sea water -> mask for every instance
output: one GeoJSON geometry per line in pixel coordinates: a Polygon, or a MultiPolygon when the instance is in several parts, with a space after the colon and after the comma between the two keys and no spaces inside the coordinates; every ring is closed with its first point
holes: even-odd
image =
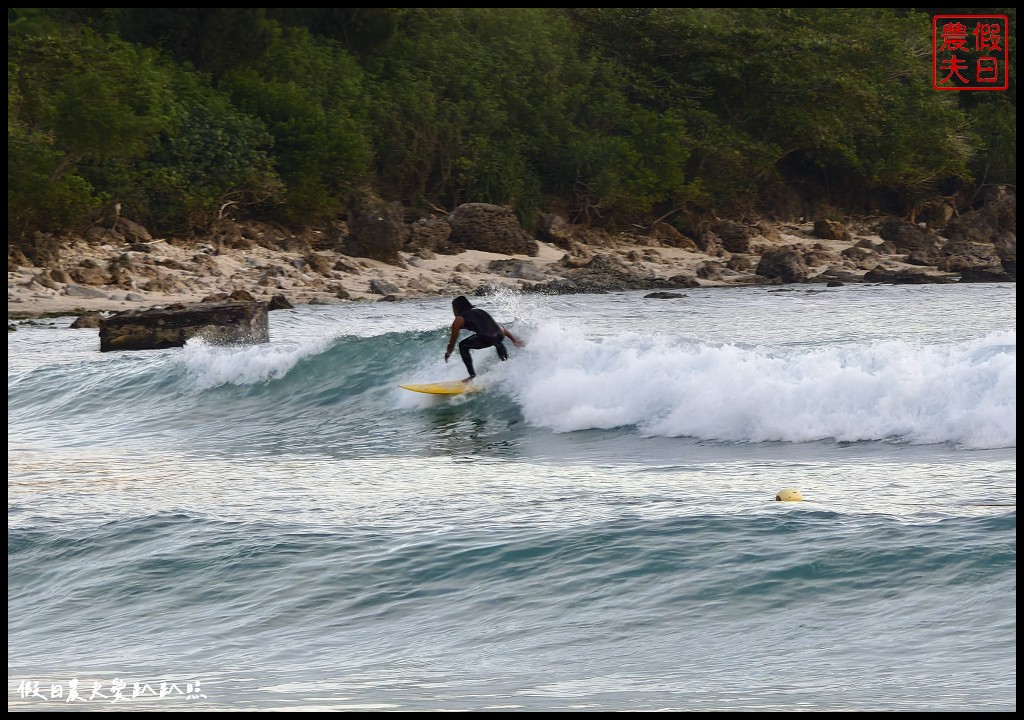
{"type": "Polygon", "coordinates": [[[69,330],[70,317],[21,326],[8,336],[8,701],[10,710],[667,711],[1016,711],[1016,395],[1015,284],[807,286],[687,289],[679,299],[649,299],[639,292],[562,296],[499,293],[472,299],[528,343],[501,364],[492,348],[473,352],[483,392],[448,398],[408,392],[397,385],[465,377],[458,354],[443,362],[452,316],[449,298],[312,306],[270,312],[270,343],[230,347],[201,344],[156,351],[100,353],[96,330],[69,330]],[[800,491],[802,503],[774,500],[787,487],[800,491]]]}

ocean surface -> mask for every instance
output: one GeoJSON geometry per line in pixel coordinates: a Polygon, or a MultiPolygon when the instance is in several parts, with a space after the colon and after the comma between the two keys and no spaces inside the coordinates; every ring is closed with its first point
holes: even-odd
{"type": "Polygon", "coordinates": [[[483,391],[455,397],[426,396],[397,385],[464,378],[458,354],[443,362],[452,316],[449,298],[301,307],[271,312],[269,344],[100,353],[97,330],[68,330],[72,317],[22,325],[8,336],[8,710],[291,711],[1016,711],[1016,288],[1014,284],[809,286],[687,289],[683,299],[653,300],[638,292],[567,296],[499,294],[472,299],[527,342],[501,364],[492,348],[473,352],[483,391]],[[775,501],[788,487],[800,491],[804,502],[775,501]]]}

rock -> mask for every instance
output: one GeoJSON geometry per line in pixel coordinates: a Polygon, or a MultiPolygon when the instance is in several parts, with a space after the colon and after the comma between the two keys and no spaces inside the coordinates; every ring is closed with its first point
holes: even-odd
{"type": "Polygon", "coordinates": [[[707,260],[702,262],[696,266],[696,276],[701,279],[710,280],[722,280],[722,264],[716,261],[707,260]]]}
{"type": "Polygon", "coordinates": [[[677,286],[671,281],[658,278],[648,273],[642,273],[613,254],[597,254],[584,266],[566,271],[564,280],[553,280],[530,289],[561,294],[654,289],[677,286]]]}
{"type": "Polygon", "coordinates": [[[490,262],[487,267],[489,272],[511,278],[522,279],[530,281],[543,281],[549,279],[532,261],[524,260],[509,259],[507,260],[495,260],[490,262]]]}
{"type": "Polygon", "coordinates": [[[429,257],[440,249],[447,249],[449,245],[449,238],[451,234],[451,225],[439,218],[424,218],[416,221],[409,226],[409,236],[405,247],[406,251],[419,253],[421,257],[429,257]]]}
{"type": "Polygon", "coordinates": [[[404,222],[404,214],[401,205],[395,201],[375,207],[371,206],[364,210],[350,223],[349,234],[344,243],[344,252],[351,256],[369,258],[397,266],[402,263],[399,253],[405,246],[409,231],[404,222]]]}
{"type": "Polygon", "coordinates": [[[71,279],[76,283],[80,285],[106,285],[110,283],[111,277],[107,270],[94,260],[87,258],[82,260],[79,266],[70,270],[69,274],[71,279]]]}
{"type": "Polygon", "coordinates": [[[62,289],[62,285],[54,280],[46,273],[41,273],[35,277],[34,281],[45,288],[58,291],[62,289]]]}
{"type": "Polygon", "coordinates": [[[255,302],[255,299],[252,294],[245,290],[234,290],[227,299],[238,302],[255,302]]]}
{"type": "MultiPolygon", "coordinates": [[[[892,245],[893,254],[915,254],[921,258],[934,254],[937,258],[938,250],[944,242],[937,234],[929,230],[924,230],[912,223],[897,219],[889,219],[883,223],[879,230],[879,236],[892,245]]],[[[935,264],[923,262],[919,264],[935,264]]]]}
{"type": "Polygon", "coordinates": [[[756,227],[759,234],[764,238],[771,243],[776,243],[781,242],[782,236],[777,226],[767,221],[761,220],[756,223],[756,227]]]}
{"type": "Polygon", "coordinates": [[[252,344],[269,341],[267,305],[261,302],[216,302],[204,303],[177,304],[162,308],[123,311],[105,319],[100,329],[100,351],[161,349],[184,346],[189,339],[200,337],[208,342],[223,344],[239,343],[252,344]]]}
{"type": "Polygon", "coordinates": [[[56,268],[49,271],[50,278],[54,281],[66,285],[73,282],[69,274],[62,269],[56,268]]]}
{"type": "Polygon", "coordinates": [[[954,282],[953,277],[931,273],[916,268],[890,269],[879,266],[867,272],[863,277],[863,282],[876,282],[898,284],[940,284],[954,282]]]}
{"type": "Polygon", "coordinates": [[[283,294],[276,294],[268,301],[267,306],[268,311],[283,309],[293,309],[294,307],[286,298],[283,294]]]}
{"type": "Polygon", "coordinates": [[[984,269],[1002,272],[1001,260],[993,243],[972,242],[965,240],[951,240],[942,248],[940,258],[936,265],[939,270],[950,272],[960,272],[966,269],[984,269]]]}
{"type": "Polygon", "coordinates": [[[753,268],[752,255],[737,254],[733,254],[726,263],[727,268],[734,271],[748,271],[753,268]]]}
{"type": "Polygon", "coordinates": [[[173,277],[169,275],[165,275],[151,280],[142,285],[141,289],[148,292],[152,292],[169,294],[173,292],[175,288],[173,277]]]}
{"type": "Polygon", "coordinates": [[[309,253],[304,259],[305,265],[309,270],[328,277],[332,277],[333,273],[333,264],[329,258],[323,255],[315,253],[309,253]]]}
{"type": "Polygon", "coordinates": [[[673,247],[695,251],[697,248],[696,243],[673,226],[665,222],[655,222],[651,227],[648,234],[659,243],[668,247],[673,247]]]}
{"type": "Polygon", "coordinates": [[[964,283],[973,282],[1015,282],[1015,275],[1012,275],[1001,268],[965,268],[961,273],[960,282],[964,283]]]}
{"type": "Polygon", "coordinates": [[[675,275],[669,278],[668,282],[671,286],[687,288],[693,288],[700,287],[700,282],[694,277],[689,275],[681,274],[679,275],[675,275]]]}
{"type": "Polygon", "coordinates": [[[225,292],[216,293],[204,296],[199,302],[221,302],[225,301],[229,299],[229,294],[225,292]]]}
{"type": "MultiPolygon", "coordinates": [[[[1004,273],[996,272],[994,276],[1010,277],[1015,280],[1016,272],[1016,210],[1015,193],[1009,193],[1002,186],[992,189],[993,198],[980,209],[967,213],[949,223],[945,231],[951,242],[984,243],[992,243],[998,256],[1004,273]]],[[[980,273],[975,277],[983,277],[986,273],[980,273]]]]}
{"type": "Polygon", "coordinates": [[[845,249],[840,253],[841,257],[848,259],[857,264],[871,259],[877,265],[877,253],[871,248],[869,242],[868,247],[860,244],[853,245],[845,249]]]}
{"type": "Polygon", "coordinates": [[[537,234],[543,241],[552,243],[564,249],[568,249],[575,229],[567,220],[560,215],[552,213],[547,213],[540,216],[537,226],[537,234]]]}
{"type": "Polygon", "coordinates": [[[766,278],[779,280],[785,283],[794,283],[803,282],[808,278],[809,269],[805,263],[802,254],[790,247],[783,247],[765,252],[757,265],[756,274],[766,278]]]}
{"type": "Polygon", "coordinates": [[[818,238],[848,242],[851,238],[848,230],[842,223],[824,218],[814,221],[813,234],[818,238]]]}
{"type": "Polygon", "coordinates": [[[103,323],[103,317],[98,311],[91,311],[79,316],[70,326],[71,329],[90,329],[101,328],[103,323]]]}
{"type": "Polygon", "coordinates": [[[403,291],[395,285],[387,281],[376,279],[370,281],[368,286],[369,292],[382,295],[394,295],[403,291]]]}
{"type": "Polygon", "coordinates": [[[121,234],[127,243],[133,244],[146,243],[153,239],[147,229],[140,224],[125,217],[118,217],[114,223],[113,230],[121,234]]]}
{"type": "Polygon", "coordinates": [[[726,253],[721,238],[714,232],[710,231],[706,231],[701,233],[696,243],[700,251],[711,256],[722,256],[726,253]]]}
{"type": "Polygon", "coordinates": [[[976,211],[971,211],[950,222],[945,229],[945,234],[951,241],[994,242],[999,235],[1008,232],[1016,235],[1016,209],[1015,194],[1002,194],[976,211]]]}
{"type": "Polygon", "coordinates": [[[97,298],[108,299],[108,293],[93,287],[71,284],[64,288],[64,294],[70,297],[87,298],[97,298]]]}
{"type": "Polygon", "coordinates": [[[574,233],[574,238],[571,245],[573,247],[581,245],[593,248],[613,248],[617,245],[617,241],[604,228],[584,227],[577,229],[574,233]]]}
{"type": "Polygon", "coordinates": [[[538,242],[524,231],[512,210],[506,207],[484,203],[466,203],[457,207],[447,218],[451,231],[450,242],[468,249],[498,253],[507,255],[522,254],[533,257],[539,254],[538,242]]]}
{"type": "Polygon", "coordinates": [[[359,274],[361,269],[354,264],[343,259],[339,259],[332,267],[333,270],[354,274],[359,274]]]}
{"type": "Polygon", "coordinates": [[[758,234],[756,230],[736,221],[720,221],[714,231],[720,240],[723,248],[727,251],[733,253],[751,253],[750,242],[751,238],[758,234]]]}

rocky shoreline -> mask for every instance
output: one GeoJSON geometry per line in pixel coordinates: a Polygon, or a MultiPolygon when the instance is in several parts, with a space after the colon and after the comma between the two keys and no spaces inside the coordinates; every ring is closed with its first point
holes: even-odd
{"type": "Polygon", "coordinates": [[[475,203],[462,205],[446,216],[406,221],[399,205],[383,203],[331,227],[292,233],[274,225],[223,220],[206,235],[181,239],[153,238],[146,229],[121,216],[72,238],[39,238],[33,256],[9,252],[8,319],[100,313],[243,296],[286,304],[327,304],[357,301],[396,301],[417,297],[483,294],[495,289],[557,294],[638,290],[669,291],[695,287],[811,283],[831,285],[864,282],[900,283],[1015,282],[1015,194],[1004,191],[977,209],[930,224],[889,217],[836,221],[825,218],[797,223],[720,221],[708,223],[692,238],[663,222],[613,235],[603,230],[574,226],[558,215],[543,215],[535,236],[524,231],[508,208],[475,203]]]}

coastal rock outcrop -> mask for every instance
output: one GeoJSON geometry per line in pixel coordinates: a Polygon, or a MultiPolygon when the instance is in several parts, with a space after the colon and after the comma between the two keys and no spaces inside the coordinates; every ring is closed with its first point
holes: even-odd
{"type": "Polygon", "coordinates": [[[8,316],[27,317],[42,314],[35,304],[81,313],[89,310],[111,312],[144,302],[159,306],[202,298],[269,301],[285,292],[296,304],[460,294],[486,288],[560,294],[706,286],[843,282],[1014,282],[1016,271],[1015,191],[1011,188],[992,188],[959,215],[931,224],[888,216],[801,219],[797,222],[751,218],[678,222],[678,227],[665,220],[615,229],[572,223],[564,215],[552,212],[539,216],[532,232],[525,229],[510,208],[484,203],[468,203],[429,215],[372,197],[365,198],[342,219],[315,227],[292,230],[271,222],[223,220],[200,235],[151,239],[145,229],[126,222],[60,238],[38,232],[33,244],[9,250],[8,316]]]}
{"type": "Polygon", "coordinates": [[[205,341],[218,344],[249,344],[269,341],[268,311],[266,302],[202,302],[120,312],[104,319],[100,327],[100,351],[159,349],[184,346],[189,339],[201,336],[205,341]]]}
{"type": "Polygon", "coordinates": [[[506,254],[521,254],[533,257],[539,254],[538,241],[524,231],[514,213],[509,208],[485,203],[466,203],[457,207],[447,218],[451,231],[450,242],[467,249],[506,254]]]}
{"type": "Polygon", "coordinates": [[[364,209],[349,223],[349,234],[343,245],[345,253],[351,256],[370,258],[394,265],[402,265],[402,260],[399,253],[404,247],[411,233],[405,224],[401,205],[395,201],[364,209]]]}

